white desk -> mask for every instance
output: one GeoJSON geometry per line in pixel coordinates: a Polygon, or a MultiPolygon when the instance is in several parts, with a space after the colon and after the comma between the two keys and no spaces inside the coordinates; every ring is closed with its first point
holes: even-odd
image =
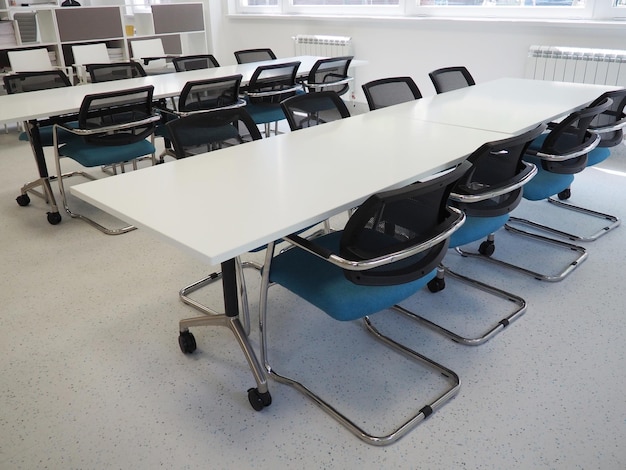
{"type": "MultiPolygon", "coordinates": [[[[9,95],[0,96],[0,124],[12,122],[31,122],[27,126],[39,174],[39,179],[23,188],[37,184],[42,185],[49,201],[51,210],[47,219],[53,223],[60,221],[57,205],[49,183],[49,175],[37,128],[36,121],[53,116],[70,115],[78,112],[85,95],[115,91],[124,88],[132,88],[150,85],[154,86],[154,98],[158,99],[178,96],[186,83],[195,80],[215,78],[238,74],[242,75],[242,85],[247,84],[257,67],[261,65],[300,61],[299,74],[307,75],[317,60],[321,58],[316,56],[298,56],[267,61],[182,72],[148,76],[130,79],[43,90],[9,95]]],[[[352,63],[353,67],[364,65],[367,61],[357,60],[352,63]]]]}
{"type": "Polygon", "coordinates": [[[383,189],[408,184],[461,161],[484,142],[503,137],[500,133],[397,118],[370,113],[160,165],[71,187],[72,193],[96,206],[157,235],[213,264],[221,263],[226,314],[211,317],[212,324],[229,327],[239,343],[255,378],[258,393],[269,396],[266,375],[244,333],[239,320],[237,284],[234,257],[357,205],[370,195],[383,189]],[[164,195],[155,205],[154,194],[164,195]]]}
{"type": "Polygon", "coordinates": [[[509,134],[518,134],[531,129],[543,122],[549,122],[568,114],[588,104],[605,92],[620,88],[615,86],[543,81],[527,79],[503,78],[413,101],[392,107],[379,109],[377,113],[392,113],[399,117],[503,132],[509,134]]]}

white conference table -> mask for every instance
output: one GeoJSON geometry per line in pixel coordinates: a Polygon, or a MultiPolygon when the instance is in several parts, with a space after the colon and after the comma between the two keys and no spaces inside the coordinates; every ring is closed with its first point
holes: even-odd
{"type": "Polygon", "coordinates": [[[544,81],[519,78],[501,78],[429,97],[378,110],[377,113],[390,113],[400,117],[501,132],[514,135],[530,130],[540,123],[553,121],[587,105],[605,92],[621,88],[616,86],[544,81]]]}
{"type": "Polygon", "coordinates": [[[221,262],[225,307],[224,326],[228,326],[239,342],[257,383],[257,392],[269,395],[265,374],[239,323],[235,257],[357,205],[377,191],[408,184],[458,163],[485,142],[505,138],[584,106],[611,87],[555,85],[548,82],[521,81],[502,79],[427,99],[395,106],[314,127],[141,170],[74,186],[70,189],[74,195],[155,235],[214,265],[221,262]],[[518,90],[526,85],[526,90],[538,92],[531,98],[518,90]],[[159,204],[154,204],[154,194],[166,195],[159,204]],[[207,191],[219,196],[206,199],[207,191]],[[509,96],[506,108],[501,102],[509,96]],[[509,91],[514,83],[518,92],[509,91]],[[510,102],[516,95],[519,102],[510,102]]]}
{"type": "Polygon", "coordinates": [[[372,194],[385,189],[405,185],[457,164],[484,142],[503,138],[501,133],[398,118],[368,113],[362,115],[245,144],[87,183],[73,186],[70,192],[82,199],[178,246],[212,265],[221,264],[225,313],[212,318],[213,324],[229,327],[237,339],[254,376],[259,394],[269,397],[266,375],[240,324],[234,257],[326,219],[334,214],[358,205],[372,194]],[[164,196],[155,204],[155,194],[164,196]]]}
{"type": "MultiPolygon", "coordinates": [[[[186,83],[190,81],[223,77],[238,74],[242,75],[242,85],[247,85],[257,66],[298,61],[300,65],[298,69],[298,76],[306,76],[317,60],[325,57],[311,56],[295,56],[279,59],[183,72],[177,72],[99,83],[89,83],[70,87],[66,87],[0,96],[0,123],[28,122],[27,129],[40,179],[26,185],[21,191],[41,183],[46,194],[51,211],[48,215],[49,223],[58,223],[61,219],[49,181],[49,174],[39,136],[37,122],[48,118],[76,114],[79,110],[84,97],[89,94],[102,93],[151,85],[154,87],[154,99],[177,97],[186,83]]],[[[358,67],[368,63],[363,60],[353,60],[350,67],[358,67]]]]}

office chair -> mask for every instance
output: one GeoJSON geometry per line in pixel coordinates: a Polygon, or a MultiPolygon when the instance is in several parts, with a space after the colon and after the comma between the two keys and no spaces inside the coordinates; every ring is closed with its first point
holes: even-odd
{"type": "Polygon", "coordinates": [[[274,133],[278,135],[278,122],[286,118],[279,103],[301,91],[301,87],[296,81],[296,74],[301,62],[284,63],[260,66],[254,71],[245,90],[247,105],[247,111],[258,125],[264,125],[265,137],[270,136],[270,124],[275,122],[274,133]]]}
{"type": "MultiPolygon", "coordinates": [[[[535,164],[537,168],[537,175],[524,186],[523,198],[532,201],[543,200],[557,194],[570,186],[575,174],[583,170],[587,163],[587,154],[597,146],[600,140],[600,136],[589,130],[589,126],[598,115],[608,109],[613,102],[610,98],[601,97],[587,107],[572,113],[559,122],[548,124],[548,131],[534,140],[526,151],[525,161],[535,164]]],[[[476,256],[541,280],[555,282],[562,280],[581,264],[587,258],[588,254],[585,248],[571,243],[541,235],[535,231],[530,232],[519,229],[515,225],[529,225],[536,228],[539,224],[512,215],[505,227],[509,232],[577,254],[576,258],[556,274],[543,273],[492,257],[494,247],[492,237],[480,247],[478,253],[462,251],[465,256],[476,256]]]]}
{"type": "Polygon", "coordinates": [[[475,85],[475,81],[469,71],[463,66],[457,66],[453,67],[446,67],[435,70],[429,73],[429,76],[435,88],[437,94],[469,86],[475,85]]]}
{"type": "Polygon", "coordinates": [[[306,80],[302,82],[304,89],[308,92],[332,91],[336,92],[340,96],[349,91],[353,77],[348,76],[348,69],[354,56],[345,56],[341,57],[336,57],[317,60],[311,69],[306,80]]]}
{"type": "MultiPolygon", "coordinates": [[[[505,225],[512,210],[518,206],[522,199],[523,186],[529,182],[537,172],[536,165],[522,161],[529,144],[546,129],[546,125],[541,125],[518,136],[486,143],[479,148],[468,157],[468,161],[472,163],[472,168],[460,178],[452,190],[449,204],[463,211],[466,216],[466,222],[450,238],[449,248],[453,249],[489,237],[493,239],[494,233],[505,225]]],[[[512,302],[515,306],[513,311],[490,325],[479,334],[471,337],[464,336],[411,311],[407,307],[397,306],[398,311],[458,343],[474,346],[482,344],[500,332],[525,313],[527,306],[525,300],[519,296],[460,274],[453,271],[442,263],[437,270],[437,276],[428,283],[429,290],[434,293],[442,291],[446,285],[446,277],[458,280],[465,284],[499,298],[512,302]]],[[[483,312],[470,312],[467,316],[468,322],[483,312]]],[[[439,318],[443,312],[437,311],[432,317],[439,318]]]]}
{"type": "Polygon", "coordinates": [[[243,75],[234,75],[211,79],[190,81],[185,84],[177,101],[177,109],[161,108],[162,122],[155,131],[155,135],[165,139],[165,150],[160,156],[161,162],[166,154],[176,158],[180,153],[171,149],[169,128],[166,124],[171,121],[193,113],[221,109],[244,107],[246,103],[239,95],[240,85],[243,75]]]}
{"type": "Polygon", "coordinates": [[[161,38],[155,38],[151,39],[142,39],[140,40],[134,39],[130,42],[130,46],[133,60],[141,62],[147,74],[159,74],[173,72],[172,68],[168,66],[167,59],[171,59],[176,56],[165,53],[163,43],[161,38]]]}
{"type": "MultiPolygon", "coordinates": [[[[58,70],[52,70],[14,73],[3,76],[3,80],[6,91],[10,94],[28,92],[46,89],[72,86],[70,81],[66,74],[58,70]]],[[[43,198],[51,207],[51,211],[47,215],[48,222],[53,225],[60,223],[61,219],[49,181],[56,179],[59,176],[48,176],[39,178],[22,186],[20,195],[16,199],[19,206],[28,206],[31,201],[28,193],[31,192],[37,196],[43,198]],[[41,186],[43,192],[41,193],[34,188],[41,186]]],[[[19,141],[31,141],[31,138],[36,138],[42,147],[53,147],[53,128],[51,124],[38,127],[35,137],[33,134],[34,128],[28,123],[23,124],[27,130],[19,133],[19,141]]],[[[59,132],[58,138],[59,142],[66,142],[74,136],[67,132],[59,132]]],[[[74,120],[66,125],[71,126],[78,125],[74,120]]],[[[31,147],[34,153],[34,143],[31,147]]]]}
{"type": "Polygon", "coordinates": [[[319,92],[295,95],[282,101],[280,105],[292,131],[350,117],[350,113],[345,103],[335,91],[321,91],[319,92]]]}
{"type": "MultiPolygon", "coordinates": [[[[78,116],[78,126],[74,128],[61,124],[54,124],[53,135],[57,173],[61,176],[61,162],[68,157],[86,168],[126,163],[147,155],[153,155],[155,151],[153,143],[154,128],[160,116],[152,110],[153,86],[147,86],[138,88],[86,95],[81,105],[78,116]],[[81,138],[74,138],[64,144],[58,139],[63,131],[72,133],[81,138]]],[[[110,229],[105,227],[86,216],[73,212],[68,204],[63,178],[58,178],[59,186],[65,211],[72,217],[82,219],[107,235],[117,235],[136,229],[132,225],[117,229],[110,229]]],[[[75,171],[71,175],[80,175],[90,179],[96,179],[84,171],[75,171]]]]}
{"type": "MultiPolygon", "coordinates": [[[[611,148],[621,144],[624,136],[623,130],[626,125],[626,115],[623,110],[626,105],[626,89],[620,89],[604,93],[601,97],[607,97],[613,100],[611,107],[596,117],[589,126],[589,130],[600,135],[599,145],[588,153],[587,167],[594,166],[606,160],[611,154],[611,148]]],[[[563,202],[571,197],[571,186],[557,194],[558,200],[552,196],[547,201],[556,206],[608,221],[609,224],[592,233],[582,235],[549,228],[538,227],[550,233],[574,241],[593,241],[617,227],[621,224],[621,220],[616,216],[589,209],[569,203],[563,202]]]]}
{"type": "Polygon", "coordinates": [[[143,67],[138,62],[132,61],[124,62],[97,64],[93,63],[85,65],[85,68],[93,83],[126,79],[140,77],[145,77],[146,73],[143,67]]]}
{"type": "Polygon", "coordinates": [[[235,51],[234,53],[236,60],[238,64],[243,64],[276,59],[277,57],[270,48],[259,48],[255,49],[251,49],[235,51]]]}
{"type": "MultiPolygon", "coordinates": [[[[283,238],[294,246],[274,256],[274,243],[268,245],[263,271],[260,302],[261,354],[262,361],[271,377],[300,391],[352,433],[367,443],[381,446],[393,443],[408,432],[457,393],[460,385],[459,377],[450,370],[383,335],[375,328],[369,316],[393,306],[421,289],[435,276],[436,269],[446,252],[450,237],[463,223],[464,213],[446,205],[451,188],[472,164],[465,162],[454,170],[427,181],[376,194],[368,198],[349,219],[344,229],[312,240],[305,239],[294,234],[283,238]],[[363,319],[367,330],[390,347],[442,375],[450,382],[445,392],[421,409],[390,434],[377,436],[365,431],[357,424],[303,384],[278,372],[270,363],[268,353],[268,290],[271,285],[282,286],[336,320],[346,322],[363,319]]],[[[365,388],[373,383],[366,375],[365,388]]]]}
{"type": "Polygon", "coordinates": [[[201,55],[194,55],[182,56],[172,59],[172,62],[176,71],[178,72],[211,68],[221,67],[220,65],[213,55],[209,54],[205,54],[201,55]]]}
{"type": "Polygon", "coordinates": [[[368,82],[362,85],[362,86],[370,111],[422,98],[421,92],[411,77],[389,77],[368,82]]]}
{"type": "MultiPolygon", "coordinates": [[[[241,144],[262,138],[259,129],[243,107],[237,108],[225,108],[195,113],[186,115],[167,123],[168,130],[173,146],[176,158],[180,159],[190,157],[199,153],[217,150],[221,148],[241,144]]],[[[182,302],[202,312],[204,316],[181,320],[179,324],[180,331],[179,338],[179,345],[183,353],[192,353],[196,348],[196,342],[193,334],[189,331],[189,327],[214,325],[222,320],[216,320],[217,311],[189,297],[192,293],[221,279],[222,273],[211,273],[211,274],[181,289],[179,295],[182,302]]],[[[251,267],[260,271],[260,266],[251,262],[242,263],[239,256],[236,260],[237,277],[240,283],[240,296],[242,304],[242,321],[246,334],[249,334],[250,322],[246,288],[242,268],[251,267]]]]}

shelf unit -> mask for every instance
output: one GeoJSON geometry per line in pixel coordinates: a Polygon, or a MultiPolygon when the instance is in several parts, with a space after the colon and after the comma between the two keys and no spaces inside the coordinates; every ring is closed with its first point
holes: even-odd
{"type": "MultiPolygon", "coordinates": [[[[106,5],[71,7],[59,7],[57,3],[51,4],[36,3],[26,7],[16,7],[11,5],[12,0],[0,0],[0,19],[12,20],[13,14],[19,11],[37,11],[38,41],[34,43],[22,44],[17,40],[13,43],[0,43],[0,71],[9,69],[7,50],[46,47],[58,66],[69,66],[74,63],[72,49],[74,45],[101,43],[106,44],[112,61],[129,60],[132,56],[132,41],[151,38],[162,38],[165,54],[202,54],[207,52],[207,44],[204,19],[203,3],[180,3],[158,4],[136,8],[131,5],[106,5]]],[[[8,28],[4,20],[0,25],[8,28]]],[[[31,0],[37,2],[48,0],[31,0]]]]}

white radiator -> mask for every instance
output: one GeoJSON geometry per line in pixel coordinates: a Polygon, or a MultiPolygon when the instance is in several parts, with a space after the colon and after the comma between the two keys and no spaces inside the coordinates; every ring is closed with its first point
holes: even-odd
{"type": "Polygon", "coordinates": [[[617,50],[547,46],[530,46],[526,66],[525,77],[534,79],[622,86],[626,86],[626,51],[617,50]]]}
{"type": "Polygon", "coordinates": [[[353,55],[353,50],[351,37],[341,36],[317,35],[298,35],[293,37],[295,49],[295,55],[308,55],[328,57],[333,57],[353,55]]]}

